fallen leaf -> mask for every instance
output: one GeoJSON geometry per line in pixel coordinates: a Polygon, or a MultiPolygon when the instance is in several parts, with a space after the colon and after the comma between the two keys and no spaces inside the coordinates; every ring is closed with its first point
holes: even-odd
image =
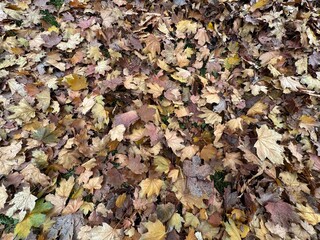
{"type": "Polygon", "coordinates": [[[276,142],[281,140],[282,138],[281,134],[280,134],[273,130],[268,128],[267,125],[263,125],[258,129],[256,129],[257,135],[258,135],[258,139],[254,145],[254,146],[257,150],[257,154],[258,156],[261,160],[265,160],[267,158],[273,163],[278,165],[283,164],[283,155],[284,150],[283,146],[280,145],[276,142]]]}
{"type": "Polygon", "coordinates": [[[140,185],[141,189],[140,193],[140,197],[148,196],[147,197],[147,198],[152,197],[150,196],[154,195],[158,196],[162,187],[164,186],[164,182],[162,180],[158,179],[152,179],[148,178],[146,179],[141,181],[139,185],[140,185]]]}
{"type": "Polygon", "coordinates": [[[166,236],[166,230],[164,225],[158,220],[154,221],[156,222],[150,222],[144,223],[144,225],[148,230],[148,232],[143,234],[142,235],[140,239],[141,240],[164,240],[166,236]]]}

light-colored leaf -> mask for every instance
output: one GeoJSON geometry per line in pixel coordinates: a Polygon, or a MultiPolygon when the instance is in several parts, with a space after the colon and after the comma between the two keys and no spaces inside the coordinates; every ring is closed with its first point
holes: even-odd
{"type": "Polygon", "coordinates": [[[144,223],[144,225],[148,230],[148,232],[143,234],[142,235],[140,239],[141,240],[164,240],[166,236],[166,230],[164,225],[158,220],[155,221],[157,222],[150,222],[144,223]]]}
{"type": "Polygon", "coordinates": [[[164,186],[164,181],[163,181],[159,179],[152,179],[148,178],[146,179],[141,181],[139,185],[140,185],[141,189],[140,193],[140,197],[142,197],[147,196],[148,198],[154,195],[158,196],[162,187],[164,186]]]}

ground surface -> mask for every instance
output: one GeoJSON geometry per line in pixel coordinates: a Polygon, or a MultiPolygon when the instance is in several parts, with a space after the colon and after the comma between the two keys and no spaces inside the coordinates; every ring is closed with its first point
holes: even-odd
{"type": "Polygon", "coordinates": [[[256,0],[166,1],[14,0],[0,1],[0,92],[0,228],[2,239],[24,238],[31,239],[143,239],[147,240],[178,239],[319,239],[320,157],[319,126],[320,100],[320,6],[317,1],[299,0],[256,0]]]}

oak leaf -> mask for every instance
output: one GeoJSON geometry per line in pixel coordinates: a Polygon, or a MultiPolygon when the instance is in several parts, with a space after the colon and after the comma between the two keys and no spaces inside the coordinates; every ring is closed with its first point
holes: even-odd
{"type": "Polygon", "coordinates": [[[280,145],[276,142],[281,140],[282,136],[282,135],[273,130],[268,128],[267,125],[262,125],[261,128],[256,130],[257,131],[258,139],[254,145],[254,146],[257,150],[257,154],[258,156],[261,160],[265,160],[267,157],[272,163],[277,164],[283,164],[283,155],[284,150],[283,146],[280,145]]]}

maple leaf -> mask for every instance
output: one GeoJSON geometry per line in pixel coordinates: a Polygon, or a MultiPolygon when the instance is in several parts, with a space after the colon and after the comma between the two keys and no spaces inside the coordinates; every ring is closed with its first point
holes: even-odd
{"type": "Polygon", "coordinates": [[[83,37],[81,37],[80,33],[76,33],[71,35],[67,42],[61,42],[57,45],[57,49],[58,48],[64,51],[71,51],[76,48],[76,46],[82,42],[83,41],[83,37]]]}
{"type": "Polygon", "coordinates": [[[5,204],[8,197],[8,195],[6,191],[6,188],[2,185],[1,184],[0,191],[0,210],[3,208],[5,204]]]}
{"type": "Polygon", "coordinates": [[[45,213],[49,211],[52,207],[52,204],[48,202],[45,202],[44,199],[39,199],[36,204],[34,208],[31,213],[27,215],[25,219],[16,225],[15,229],[14,230],[14,234],[22,238],[26,238],[29,234],[31,232],[31,228],[34,227],[40,227],[44,222],[46,218],[46,214],[45,213]]]}
{"type": "Polygon", "coordinates": [[[123,140],[125,131],[126,131],[126,127],[122,124],[118,125],[109,131],[110,137],[112,141],[117,140],[120,142],[123,140]]]}
{"type": "Polygon", "coordinates": [[[11,106],[7,109],[11,112],[13,112],[14,113],[7,118],[10,119],[14,119],[16,120],[18,124],[22,124],[23,120],[25,122],[31,121],[30,120],[35,117],[35,109],[33,109],[25,99],[22,99],[17,106],[11,106]]]}
{"type": "Polygon", "coordinates": [[[43,186],[45,186],[49,185],[50,178],[44,174],[40,172],[40,170],[32,164],[30,164],[22,170],[21,173],[24,177],[25,180],[34,183],[38,183],[43,186]]]}
{"type": "Polygon", "coordinates": [[[47,239],[75,239],[79,233],[80,229],[84,224],[83,214],[81,213],[77,213],[75,214],[70,214],[62,216],[54,217],[53,219],[55,222],[50,228],[47,235],[47,239]]]}
{"type": "Polygon", "coordinates": [[[309,223],[309,224],[314,225],[318,224],[320,221],[320,214],[315,212],[308,204],[305,206],[301,204],[297,203],[296,205],[296,209],[300,212],[298,214],[305,220],[309,223]]]}
{"type": "Polygon", "coordinates": [[[88,226],[84,226],[80,228],[80,230],[78,234],[78,239],[83,240],[120,240],[121,234],[121,230],[112,228],[111,226],[106,223],[102,223],[102,226],[96,226],[92,228],[88,226]]]}
{"type": "Polygon", "coordinates": [[[166,236],[166,230],[164,225],[158,220],[154,221],[156,222],[148,222],[143,224],[148,230],[148,232],[143,234],[142,235],[140,239],[141,240],[164,240],[166,236]]]}
{"type": "Polygon", "coordinates": [[[272,220],[275,224],[279,224],[287,228],[289,228],[290,224],[290,221],[293,221],[298,222],[298,218],[291,205],[282,201],[279,201],[275,202],[269,202],[265,207],[267,211],[271,214],[271,218],[272,220]]]}
{"type": "Polygon", "coordinates": [[[195,228],[197,228],[200,224],[200,222],[198,218],[193,214],[189,212],[186,212],[184,217],[185,221],[185,224],[184,224],[186,227],[191,226],[195,228]]]}
{"type": "Polygon", "coordinates": [[[273,130],[268,128],[267,125],[262,125],[261,128],[256,130],[258,135],[258,139],[254,145],[254,146],[257,150],[257,154],[258,156],[261,160],[265,160],[267,158],[272,162],[275,164],[283,164],[283,155],[284,150],[283,146],[280,145],[276,142],[281,140],[282,138],[281,134],[280,134],[273,130]]]}
{"type": "Polygon", "coordinates": [[[195,22],[190,21],[192,20],[182,20],[178,22],[176,26],[178,32],[185,33],[191,33],[195,34],[197,30],[197,23],[195,22]]]}
{"type": "Polygon", "coordinates": [[[179,213],[174,213],[170,220],[168,221],[168,225],[170,229],[174,228],[178,231],[176,232],[180,232],[182,227],[182,223],[184,220],[179,213]]]}
{"type": "Polygon", "coordinates": [[[76,91],[78,91],[87,88],[88,84],[87,85],[87,81],[85,77],[78,74],[69,74],[63,78],[63,82],[64,81],[70,86],[71,90],[76,91]]]}
{"type": "Polygon", "coordinates": [[[23,190],[15,194],[14,198],[9,203],[14,205],[8,209],[6,215],[10,217],[17,211],[20,210],[19,217],[20,221],[23,219],[26,214],[26,210],[33,210],[36,204],[37,197],[31,194],[30,189],[30,187],[24,187],[23,190]]]}
{"type": "Polygon", "coordinates": [[[86,189],[89,189],[92,194],[94,190],[101,189],[101,184],[103,181],[103,176],[99,176],[101,177],[96,177],[92,178],[88,181],[89,182],[85,184],[82,186],[86,189]]]}
{"type": "Polygon", "coordinates": [[[141,181],[139,185],[140,185],[141,189],[140,193],[140,197],[148,196],[147,197],[147,198],[152,197],[150,196],[154,195],[158,196],[162,187],[164,186],[164,181],[163,181],[159,179],[152,179],[148,178],[146,179],[141,181]]]}
{"type": "Polygon", "coordinates": [[[177,132],[173,131],[168,131],[170,130],[166,129],[165,137],[167,141],[168,146],[172,149],[175,154],[177,154],[177,150],[178,151],[184,148],[185,147],[182,143],[185,141],[182,138],[177,136],[177,132]]]}
{"type": "Polygon", "coordinates": [[[60,182],[60,186],[57,188],[56,189],[56,194],[57,194],[62,197],[69,197],[70,194],[72,190],[75,183],[74,180],[75,180],[73,176],[70,176],[68,180],[64,179],[63,178],[60,182]]]}
{"type": "Polygon", "coordinates": [[[161,156],[155,156],[154,159],[154,164],[156,167],[156,169],[155,170],[160,173],[168,173],[170,168],[170,161],[167,159],[161,156]]]}
{"type": "Polygon", "coordinates": [[[145,52],[148,53],[150,52],[153,59],[154,58],[155,58],[158,53],[159,55],[161,51],[161,47],[159,39],[153,34],[151,34],[145,39],[146,47],[144,49],[145,52]]]}
{"type": "Polygon", "coordinates": [[[279,78],[281,85],[284,90],[284,93],[290,93],[290,91],[298,91],[298,90],[303,88],[303,87],[297,79],[298,78],[296,78],[292,76],[284,77],[283,76],[279,78]]]}

